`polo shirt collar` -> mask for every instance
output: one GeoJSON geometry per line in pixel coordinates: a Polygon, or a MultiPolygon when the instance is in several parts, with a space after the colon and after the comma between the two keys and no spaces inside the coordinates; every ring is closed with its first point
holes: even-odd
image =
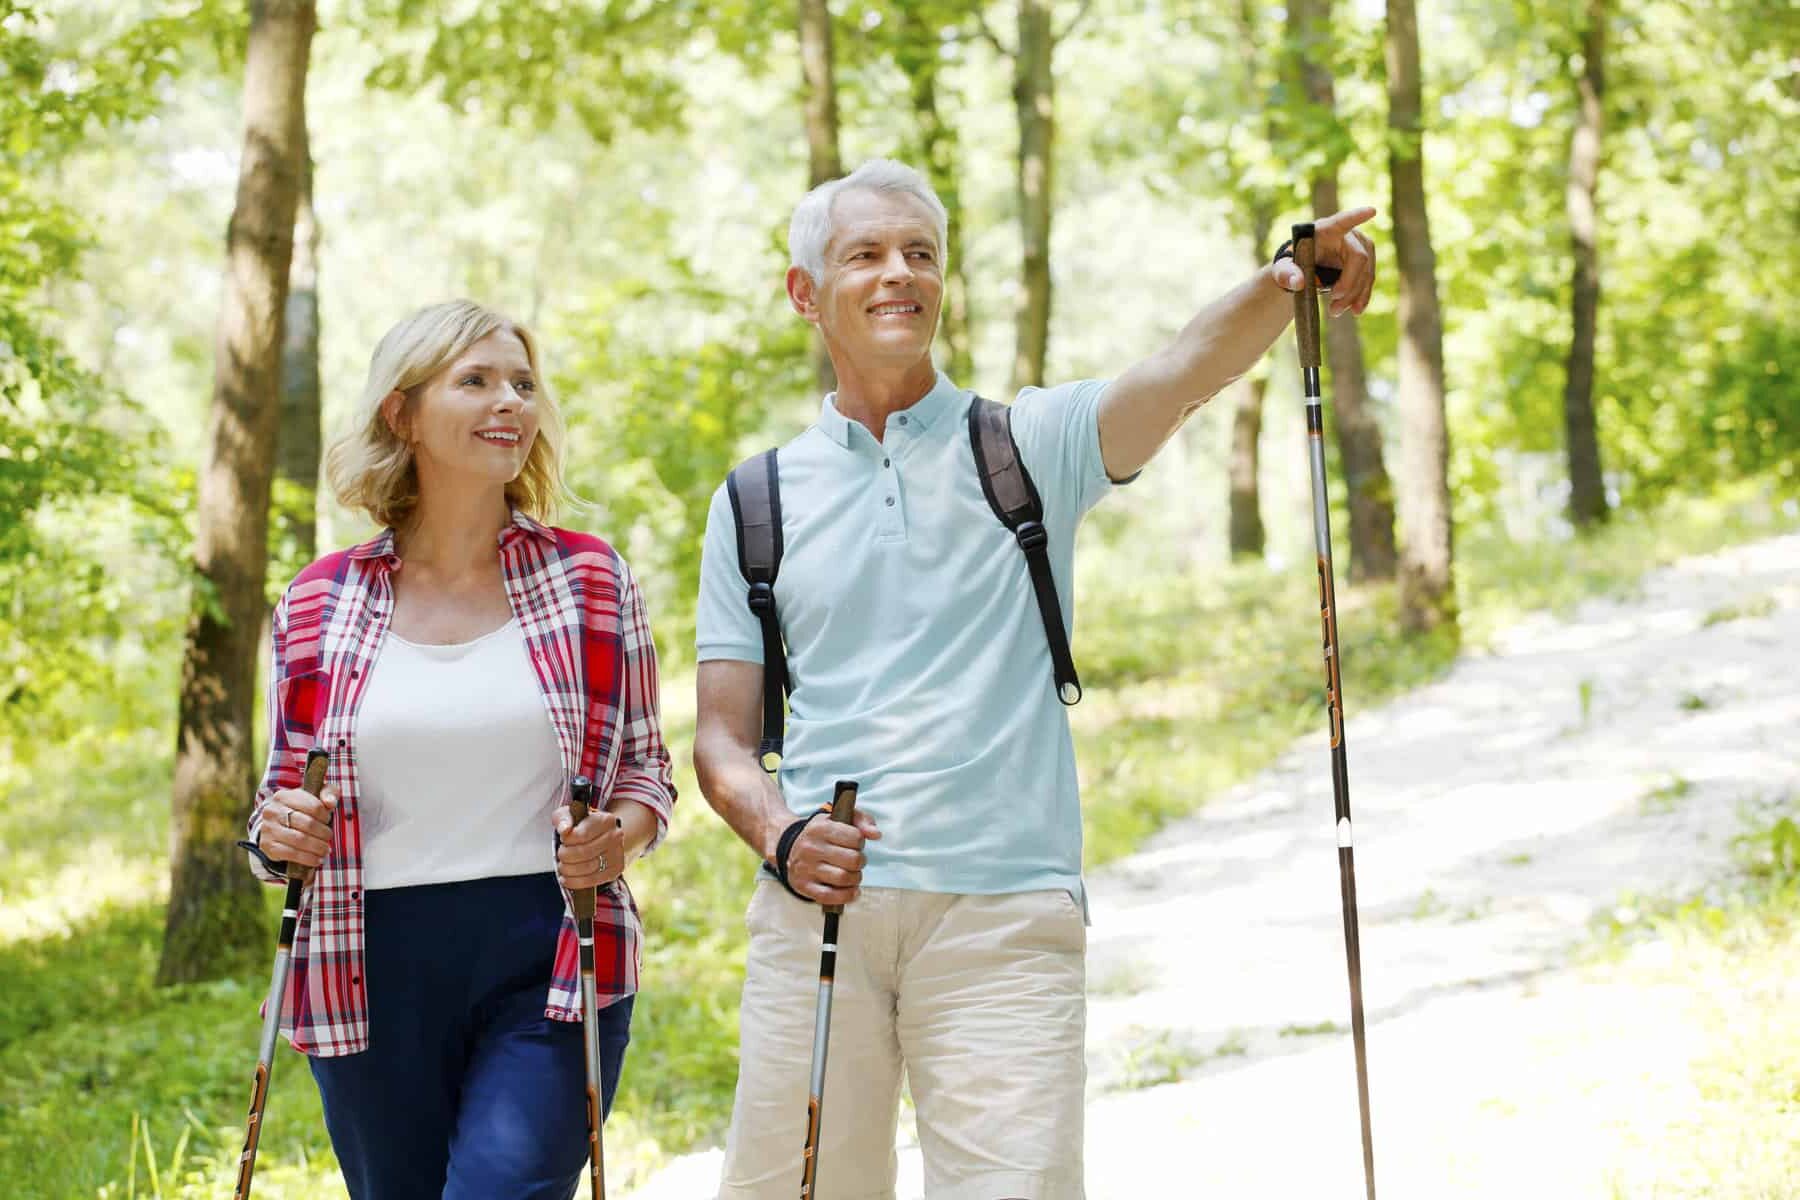
{"type": "MultiPolygon", "coordinates": [[[[922,433],[931,428],[934,423],[955,407],[962,393],[942,371],[937,371],[935,384],[924,396],[909,407],[903,410],[917,431],[922,433]]],[[[851,448],[851,427],[854,423],[837,409],[835,391],[823,399],[818,425],[833,441],[846,448],[851,448]]]]}

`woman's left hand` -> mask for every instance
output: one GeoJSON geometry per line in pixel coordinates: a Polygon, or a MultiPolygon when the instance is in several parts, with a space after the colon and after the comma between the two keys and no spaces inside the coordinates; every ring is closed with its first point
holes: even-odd
{"type": "Polygon", "coordinates": [[[554,821],[561,843],[557,853],[557,873],[562,886],[571,891],[603,886],[620,877],[625,865],[626,851],[622,819],[612,812],[601,809],[592,810],[579,824],[574,823],[568,806],[557,808],[554,821]]]}

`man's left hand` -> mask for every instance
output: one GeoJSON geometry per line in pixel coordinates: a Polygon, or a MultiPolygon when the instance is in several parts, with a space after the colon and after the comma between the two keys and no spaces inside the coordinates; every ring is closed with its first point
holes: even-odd
{"type": "MultiPolygon", "coordinates": [[[[1331,289],[1330,315],[1336,317],[1347,311],[1360,315],[1368,304],[1375,279],[1376,257],[1372,239],[1355,228],[1372,218],[1377,211],[1372,207],[1361,207],[1337,213],[1314,222],[1316,265],[1338,268],[1341,274],[1331,289]]],[[[1274,264],[1273,271],[1277,284],[1290,292],[1301,291],[1305,282],[1303,272],[1292,259],[1284,259],[1274,264]]]]}

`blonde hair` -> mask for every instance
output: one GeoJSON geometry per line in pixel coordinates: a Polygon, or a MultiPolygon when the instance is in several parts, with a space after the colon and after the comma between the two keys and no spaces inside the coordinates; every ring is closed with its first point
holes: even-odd
{"type": "Polygon", "coordinates": [[[565,425],[540,370],[536,340],[524,326],[499,313],[468,300],[452,300],[418,310],[389,329],[372,353],[367,380],[349,429],[335,440],[326,455],[326,477],[341,506],[366,511],[379,525],[401,527],[413,513],[419,501],[418,477],[410,446],[391,429],[383,413],[384,399],[397,389],[411,406],[427,384],[473,344],[498,331],[510,332],[520,339],[537,384],[538,433],[519,475],[505,488],[508,500],[533,519],[548,520],[567,495],[562,478],[565,425]]]}

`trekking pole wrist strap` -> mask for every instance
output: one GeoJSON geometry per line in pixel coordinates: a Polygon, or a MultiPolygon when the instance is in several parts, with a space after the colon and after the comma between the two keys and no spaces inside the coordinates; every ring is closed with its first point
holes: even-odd
{"type": "Polygon", "coordinates": [[[789,861],[793,848],[807,825],[820,817],[829,815],[830,807],[826,806],[811,814],[796,819],[785,828],[778,841],[771,866],[776,878],[790,894],[807,903],[818,903],[794,888],[789,877],[789,861]]]}
{"type": "MultiPolygon", "coordinates": [[[[1319,289],[1328,292],[1341,276],[1341,269],[1320,264],[1315,264],[1314,271],[1319,289]]],[[[1285,259],[1294,259],[1294,241],[1290,239],[1282,244],[1270,262],[1277,263],[1285,259]]]]}

